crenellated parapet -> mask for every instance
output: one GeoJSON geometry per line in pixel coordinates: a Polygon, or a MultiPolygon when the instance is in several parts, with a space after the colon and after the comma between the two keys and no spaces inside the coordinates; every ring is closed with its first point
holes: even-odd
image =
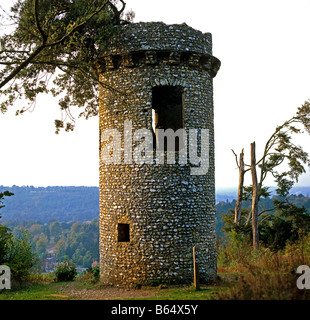
{"type": "Polygon", "coordinates": [[[188,65],[188,67],[208,72],[213,77],[215,77],[220,67],[220,60],[211,55],[184,51],[183,52],[175,51],[151,50],[140,50],[142,51],[128,52],[121,54],[114,54],[98,59],[97,63],[100,73],[104,73],[108,71],[115,70],[122,68],[129,68],[149,66],[154,66],[160,64],[175,65],[188,65]]]}

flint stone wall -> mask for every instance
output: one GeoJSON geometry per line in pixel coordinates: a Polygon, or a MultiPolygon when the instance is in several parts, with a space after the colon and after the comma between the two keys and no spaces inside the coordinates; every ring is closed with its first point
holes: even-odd
{"type": "MultiPolygon", "coordinates": [[[[183,113],[185,129],[209,129],[209,168],[206,175],[190,175],[191,163],[158,165],[154,159],[154,164],[125,164],[123,151],[121,164],[105,164],[100,159],[100,264],[101,280],[106,283],[125,285],[160,282],[189,283],[193,281],[193,264],[192,249],[195,244],[201,282],[208,282],[216,277],[215,195],[214,166],[213,88],[212,80],[220,66],[219,60],[212,56],[211,33],[204,34],[185,25],[166,25],[162,23],[138,23],[121,27],[115,41],[111,45],[110,51],[98,61],[98,68],[102,70],[101,82],[105,85],[100,88],[100,136],[105,129],[117,129],[121,134],[124,143],[124,120],[132,121],[132,136],[137,129],[152,129],[152,87],[165,85],[183,86],[183,113]],[[118,223],[128,223],[130,228],[130,242],[118,242],[118,223]]],[[[100,140],[100,151],[107,142],[100,140]]],[[[133,150],[140,142],[133,142],[133,150]]]]}

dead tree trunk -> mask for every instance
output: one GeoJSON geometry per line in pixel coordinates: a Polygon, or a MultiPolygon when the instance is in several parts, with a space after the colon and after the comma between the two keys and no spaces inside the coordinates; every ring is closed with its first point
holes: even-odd
{"type": "Polygon", "coordinates": [[[255,142],[251,143],[251,164],[252,184],[253,187],[252,192],[252,222],[253,242],[253,248],[258,250],[259,246],[258,223],[258,184],[257,180],[256,163],[255,146],[255,142]]]}
{"type": "Polygon", "coordinates": [[[244,177],[245,172],[244,167],[244,157],[243,148],[240,154],[238,167],[239,169],[239,175],[238,194],[235,209],[235,214],[234,221],[238,226],[240,223],[241,216],[242,202],[243,191],[244,177]]]}

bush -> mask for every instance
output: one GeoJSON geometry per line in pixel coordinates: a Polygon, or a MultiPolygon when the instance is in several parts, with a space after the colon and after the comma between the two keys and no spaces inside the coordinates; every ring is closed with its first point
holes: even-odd
{"type": "Polygon", "coordinates": [[[17,235],[14,235],[9,243],[9,251],[7,255],[7,259],[6,264],[10,267],[12,279],[18,282],[23,282],[29,279],[33,268],[38,261],[36,254],[33,249],[33,245],[30,239],[30,233],[25,229],[19,231],[17,235]]]}
{"type": "Polygon", "coordinates": [[[218,261],[217,259],[218,267],[222,270],[228,270],[231,272],[242,272],[247,269],[248,265],[251,261],[256,260],[258,252],[253,251],[251,241],[249,237],[238,233],[233,230],[228,233],[229,235],[229,242],[224,244],[218,243],[217,249],[217,253],[218,261]]]}
{"type": "Polygon", "coordinates": [[[93,279],[94,282],[98,282],[100,278],[100,269],[99,265],[92,267],[93,279]]]}
{"type": "Polygon", "coordinates": [[[69,281],[73,281],[77,274],[77,271],[74,263],[69,260],[65,260],[64,262],[58,263],[55,273],[56,278],[56,282],[69,281]]]}

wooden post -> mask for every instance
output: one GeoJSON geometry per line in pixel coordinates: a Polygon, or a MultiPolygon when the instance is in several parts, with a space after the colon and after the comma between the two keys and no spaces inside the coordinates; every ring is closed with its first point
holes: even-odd
{"type": "Polygon", "coordinates": [[[193,250],[193,260],[194,276],[194,286],[196,291],[200,290],[199,281],[199,277],[198,266],[196,262],[196,249],[194,245],[193,250]]]}

